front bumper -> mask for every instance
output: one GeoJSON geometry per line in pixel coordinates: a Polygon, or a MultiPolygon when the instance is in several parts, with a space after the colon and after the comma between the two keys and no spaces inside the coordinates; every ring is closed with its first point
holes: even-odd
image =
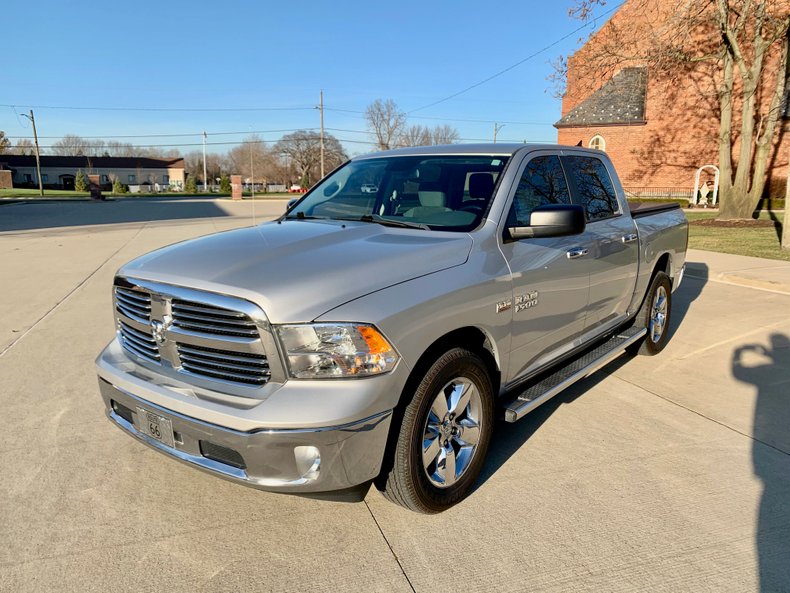
{"type": "Polygon", "coordinates": [[[100,377],[99,385],[108,418],[123,430],[149,446],[178,460],[223,478],[264,490],[297,493],[317,493],[351,489],[374,478],[379,473],[391,418],[391,410],[348,424],[320,428],[263,430],[242,432],[207,423],[163,408],[123,390],[100,377]],[[175,436],[174,447],[169,446],[143,433],[140,429],[137,406],[170,420],[175,436]],[[231,457],[228,451],[237,453],[244,462],[232,464],[218,460],[218,457],[231,457]]]}

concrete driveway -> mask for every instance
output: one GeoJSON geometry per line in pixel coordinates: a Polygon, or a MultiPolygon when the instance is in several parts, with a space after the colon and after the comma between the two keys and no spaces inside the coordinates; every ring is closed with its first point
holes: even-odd
{"type": "Polygon", "coordinates": [[[259,492],[220,480],[171,461],[129,438],[105,419],[93,368],[94,357],[113,335],[110,288],[114,271],[128,259],[168,243],[253,222],[283,211],[284,202],[126,200],[114,202],[0,205],[0,542],[0,592],[218,591],[498,591],[790,592],[790,295],[722,282],[711,272],[715,256],[701,252],[690,254],[695,266],[675,296],[672,340],[660,357],[621,359],[516,424],[499,426],[483,479],[469,500],[438,516],[419,516],[390,504],[373,489],[363,504],[330,503],[259,492]]]}

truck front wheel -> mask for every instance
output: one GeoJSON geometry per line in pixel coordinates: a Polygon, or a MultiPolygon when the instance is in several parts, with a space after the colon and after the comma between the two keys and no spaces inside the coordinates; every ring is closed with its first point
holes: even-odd
{"type": "Polygon", "coordinates": [[[389,500],[415,511],[425,513],[440,512],[460,501],[467,495],[482,470],[491,435],[493,423],[493,394],[490,377],[483,361],[474,352],[461,348],[453,348],[439,357],[430,367],[421,380],[411,401],[405,410],[396,445],[392,467],[387,476],[382,491],[389,500]]]}

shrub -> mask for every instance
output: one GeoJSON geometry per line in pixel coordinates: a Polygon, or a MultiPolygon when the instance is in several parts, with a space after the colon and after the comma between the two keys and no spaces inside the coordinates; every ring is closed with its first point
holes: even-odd
{"type": "Polygon", "coordinates": [[[113,194],[125,194],[127,190],[126,186],[117,178],[113,180],[112,191],[113,194]]]}
{"type": "Polygon", "coordinates": [[[75,179],[75,190],[80,192],[84,192],[88,190],[88,181],[83,171],[79,169],[76,174],[75,179]]]}
{"type": "Polygon", "coordinates": [[[196,194],[198,192],[196,178],[192,176],[188,176],[186,180],[185,187],[185,192],[191,194],[196,194]]]}
{"type": "Polygon", "coordinates": [[[220,182],[220,193],[231,193],[232,190],[230,178],[226,175],[222,175],[220,182]]]}

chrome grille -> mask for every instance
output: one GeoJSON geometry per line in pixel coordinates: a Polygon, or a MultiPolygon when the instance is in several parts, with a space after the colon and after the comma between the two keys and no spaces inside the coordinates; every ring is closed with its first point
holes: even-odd
{"type": "Polygon", "coordinates": [[[177,299],[172,299],[172,307],[173,325],[186,330],[210,334],[246,337],[258,337],[258,328],[246,314],[202,303],[177,299]]]}
{"type": "Polygon", "coordinates": [[[263,385],[269,380],[270,372],[267,357],[261,354],[244,353],[177,343],[177,347],[182,367],[186,372],[211,378],[229,381],[247,383],[253,385],[263,385]]]}
{"type": "Polygon", "coordinates": [[[158,347],[151,334],[132,327],[123,321],[119,321],[119,331],[122,345],[131,352],[148,360],[159,363],[161,359],[158,347]]]}
{"type": "Polygon", "coordinates": [[[115,288],[115,305],[118,312],[130,317],[137,317],[146,320],[150,320],[151,310],[151,294],[140,291],[128,289],[117,286],[115,288]]]}
{"type": "Polygon", "coordinates": [[[162,374],[208,388],[215,388],[218,382],[224,383],[223,392],[256,398],[258,389],[275,377],[278,381],[282,370],[274,357],[274,370],[270,367],[267,350],[275,351],[276,347],[265,325],[265,316],[256,305],[239,298],[152,282],[117,277],[114,288],[114,303],[119,342],[127,353],[145,366],[154,366],[162,374]]]}

